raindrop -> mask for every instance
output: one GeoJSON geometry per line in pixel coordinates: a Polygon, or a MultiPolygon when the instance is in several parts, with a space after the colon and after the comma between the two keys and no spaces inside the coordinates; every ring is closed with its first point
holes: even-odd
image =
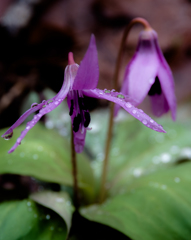
{"type": "Polygon", "coordinates": [[[137,177],[141,176],[142,172],[142,169],[138,168],[136,169],[134,169],[133,174],[136,178],[137,177]]]}
{"type": "Polygon", "coordinates": [[[154,123],[154,120],[152,119],[149,120],[151,121],[149,122],[154,123]]]}
{"type": "Polygon", "coordinates": [[[13,132],[10,133],[5,135],[2,137],[6,140],[10,140],[12,138],[13,134],[13,132]]]}
{"type": "Polygon", "coordinates": [[[132,114],[136,114],[136,110],[131,111],[134,113],[132,114]]]}
{"type": "Polygon", "coordinates": [[[124,105],[128,108],[131,108],[132,106],[132,104],[128,102],[124,105]]]}
{"type": "Polygon", "coordinates": [[[111,91],[109,90],[104,90],[105,93],[111,93],[111,91]]]}
{"type": "Polygon", "coordinates": [[[116,98],[124,99],[125,98],[124,95],[120,94],[116,96],[118,97],[116,98]]]}
{"type": "Polygon", "coordinates": [[[167,188],[167,186],[166,185],[162,185],[161,188],[162,190],[166,190],[167,188]]]}
{"type": "Polygon", "coordinates": [[[57,105],[60,103],[57,101],[55,101],[54,104],[57,105]]]}
{"type": "Polygon", "coordinates": [[[20,154],[20,158],[21,156],[23,158],[25,155],[24,151],[23,153],[22,151],[20,154]]]}
{"type": "Polygon", "coordinates": [[[100,91],[99,94],[102,95],[103,95],[103,92],[100,91]]]}
{"type": "Polygon", "coordinates": [[[43,151],[43,147],[42,146],[38,146],[37,149],[39,152],[43,151]]]}
{"type": "Polygon", "coordinates": [[[142,122],[145,126],[147,124],[147,120],[144,119],[142,122]]]}
{"type": "Polygon", "coordinates": [[[187,147],[188,148],[183,148],[181,151],[181,156],[186,157],[190,159],[191,159],[191,148],[187,147]]]}
{"type": "Polygon", "coordinates": [[[27,206],[31,206],[31,202],[29,200],[27,203],[27,206]]]}
{"type": "Polygon", "coordinates": [[[152,162],[155,164],[159,164],[160,162],[160,158],[158,156],[154,156],[152,159],[152,162]]]}
{"type": "Polygon", "coordinates": [[[167,153],[163,153],[161,156],[161,161],[164,163],[168,163],[171,159],[171,155],[167,153]]]}
{"type": "Polygon", "coordinates": [[[46,101],[47,100],[43,100],[42,103],[45,103],[46,101]]]}
{"type": "Polygon", "coordinates": [[[34,218],[37,218],[39,216],[36,214],[34,214],[34,218]]]}
{"type": "Polygon", "coordinates": [[[40,157],[36,154],[34,154],[33,157],[34,160],[36,160],[40,157]]]}
{"type": "Polygon", "coordinates": [[[143,110],[141,109],[139,109],[139,112],[143,113],[143,110]]]}
{"type": "Polygon", "coordinates": [[[178,183],[180,182],[180,178],[179,177],[175,177],[174,180],[177,184],[178,183]]]}
{"type": "Polygon", "coordinates": [[[111,92],[115,92],[115,89],[112,89],[111,92]]]}
{"type": "Polygon", "coordinates": [[[63,202],[65,200],[62,198],[56,198],[56,202],[63,202]]]}
{"type": "Polygon", "coordinates": [[[47,221],[48,220],[52,217],[48,214],[46,216],[47,221]]]}
{"type": "Polygon", "coordinates": [[[33,108],[39,105],[37,104],[39,103],[33,103],[31,106],[31,108],[33,108]]]}
{"type": "Polygon", "coordinates": [[[173,154],[175,154],[179,153],[180,150],[178,146],[175,145],[170,148],[170,152],[173,154]]]}
{"type": "Polygon", "coordinates": [[[45,108],[46,106],[47,105],[43,105],[42,108],[45,108]]]}
{"type": "Polygon", "coordinates": [[[53,102],[53,100],[49,100],[51,101],[48,101],[48,104],[53,102]]]}
{"type": "Polygon", "coordinates": [[[30,128],[30,126],[27,126],[26,129],[29,130],[30,128]]]}

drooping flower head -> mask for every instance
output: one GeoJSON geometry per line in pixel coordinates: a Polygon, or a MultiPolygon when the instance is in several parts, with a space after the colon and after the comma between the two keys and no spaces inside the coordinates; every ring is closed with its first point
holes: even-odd
{"type": "Polygon", "coordinates": [[[67,97],[67,101],[69,109],[69,114],[71,117],[72,125],[74,136],[75,151],[78,153],[82,152],[84,147],[85,141],[86,131],[90,129],[88,128],[91,118],[85,102],[84,95],[91,97],[107,99],[108,100],[118,104],[122,107],[128,112],[140,121],[146,126],[156,131],[161,132],[165,132],[161,125],[158,124],[147,115],[141,110],[134,107],[135,101],[131,98],[121,93],[116,92],[113,90],[101,90],[96,87],[98,82],[99,76],[99,72],[97,51],[96,47],[95,38],[92,34],[88,49],[80,65],[80,66],[74,62],[72,53],[69,53],[69,64],[65,70],[64,81],[62,86],[60,90],[56,96],[50,99],[39,104],[36,103],[32,104],[31,108],[22,115],[2,136],[2,137],[6,139],[10,139],[13,134],[13,130],[23,122],[30,114],[35,112],[39,109],[39,113],[36,114],[31,121],[28,122],[25,129],[17,140],[15,144],[9,151],[9,153],[13,152],[21,142],[27,133],[40,119],[43,115],[53,110],[67,97]]]}
{"type": "MultiPolygon", "coordinates": [[[[173,78],[172,73],[163,55],[158,43],[157,37],[157,33],[152,29],[150,28],[145,30],[140,33],[138,45],[135,53],[133,57],[127,66],[122,87],[122,93],[126,94],[133,98],[137,101],[137,105],[141,103],[147,95],[150,97],[152,108],[153,114],[158,117],[171,110],[172,119],[175,120],[176,116],[176,100],[174,92],[174,82],[173,78]]],[[[116,114],[119,108],[117,105],[115,113],[116,114]]]]}

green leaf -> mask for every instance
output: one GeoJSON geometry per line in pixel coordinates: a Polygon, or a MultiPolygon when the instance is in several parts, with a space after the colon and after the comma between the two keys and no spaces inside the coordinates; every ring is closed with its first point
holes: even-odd
{"type": "Polygon", "coordinates": [[[32,200],[25,200],[21,201],[17,201],[7,202],[0,204],[0,239],[3,240],[5,239],[8,240],[63,240],[67,238],[67,230],[66,225],[62,218],[52,211],[34,203],[32,200]]]}
{"type": "MultiPolygon", "coordinates": [[[[151,130],[142,125],[136,120],[132,118],[129,118],[124,121],[117,124],[116,123],[109,162],[108,177],[108,184],[109,188],[107,193],[108,197],[106,201],[101,205],[93,205],[87,208],[81,208],[81,214],[89,220],[99,222],[114,228],[122,232],[133,239],[143,239],[147,240],[154,239],[189,239],[191,234],[191,195],[190,191],[191,177],[190,173],[191,169],[191,164],[187,163],[179,165],[179,163],[191,160],[190,130],[191,128],[191,123],[185,120],[175,123],[168,119],[156,120],[163,126],[167,133],[158,133],[151,130]]],[[[99,162],[95,161],[94,165],[98,167],[98,171],[101,170],[99,162]]],[[[97,145],[104,144],[100,140],[97,145]]]]}
{"type": "Polygon", "coordinates": [[[152,240],[154,239],[159,240],[163,239],[168,240],[174,240],[178,239],[185,240],[190,239],[191,231],[191,194],[190,190],[191,180],[191,163],[186,163],[181,165],[154,173],[136,180],[132,184],[123,186],[123,191],[117,195],[113,196],[101,205],[93,205],[87,208],[81,209],[81,214],[89,220],[105,224],[118,230],[135,240],[152,240]]]}
{"type": "Polygon", "coordinates": [[[159,121],[163,125],[167,132],[166,134],[156,132],[141,125],[136,120],[120,123],[116,128],[116,135],[113,142],[113,147],[110,159],[109,179],[112,181],[110,194],[114,194],[118,192],[121,187],[130,183],[140,176],[150,174],[153,172],[172,167],[181,159],[191,159],[190,134],[189,130],[191,126],[190,122],[184,122],[172,123],[172,120],[164,119],[159,121]]]}
{"type": "Polygon", "coordinates": [[[30,196],[31,199],[40,204],[55,211],[57,213],[63,218],[66,223],[68,232],[69,232],[71,225],[72,214],[74,209],[72,205],[69,197],[67,193],[65,192],[58,192],[45,191],[41,192],[35,193],[30,196]]]}
{"type": "MultiPolygon", "coordinates": [[[[47,129],[41,124],[37,124],[33,129],[31,129],[21,144],[13,153],[9,154],[7,152],[12,146],[15,142],[21,131],[25,126],[21,126],[15,129],[13,137],[11,140],[7,141],[1,138],[0,141],[1,148],[0,149],[0,174],[11,173],[31,176],[41,180],[56,183],[63,184],[71,186],[73,185],[70,154],[70,146],[67,140],[58,134],[56,131],[47,129]]],[[[87,158],[84,154],[77,155],[78,173],[79,186],[84,193],[88,199],[92,199],[94,195],[94,179],[93,172],[91,168],[90,164],[87,158]]],[[[1,129],[0,134],[2,134],[6,131],[1,129]]]]}

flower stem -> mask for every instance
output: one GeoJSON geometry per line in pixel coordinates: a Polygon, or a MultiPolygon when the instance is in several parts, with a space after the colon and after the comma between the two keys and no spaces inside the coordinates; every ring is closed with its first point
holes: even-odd
{"type": "Polygon", "coordinates": [[[72,170],[74,191],[74,204],[76,211],[78,211],[79,205],[79,199],[78,190],[77,173],[77,166],[76,155],[74,143],[74,136],[72,126],[71,127],[71,154],[72,166],[72,170]]]}
{"type": "MultiPolygon", "coordinates": [[[[107,138],[106,143],[105,152],[105,156],[103,164],[103,170],[102,175],[100,192],[99,201],[101,203],[104,201],[105,197],[105,186],[106,182],[108,165],[109,159],[109,155],[112,137],[113,130],[113,126],[114,108],[115,105],[112,101],[110,104],[110,111],[109,122],[107,138]]],[[[119,72],[123,54],[124,47],[126,42],[126,39],[131,29],[135,24],[139,23],[143,25],[145,29],[146,30],[150,30],[151,28],[149,24],[145,19],[141,18],[134,18],[127,26],[124,31],[124,32],[120,46],[115,67],[115,70],[113,80],[113,88],[117,90],[118,90],[118,80],[119,72]]]]}

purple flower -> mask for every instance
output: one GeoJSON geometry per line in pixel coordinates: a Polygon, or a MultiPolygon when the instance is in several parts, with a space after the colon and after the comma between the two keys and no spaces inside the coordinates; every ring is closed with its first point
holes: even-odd
{"type": "Polygon", "coordinates": [[[165,132],[161,125],[158,124],[148,116],[141,110],[133,106],[135,103],[132,98],[124,95],[113,90],[101,90],[96,88],[98,82],[99,74],[98,60],[95,39],[94,35],[92,35],[88,49],[80,65],[80,66],[74,62],[72,53],[69,53],[69,65],[66,67],[65,72],[64,81],[61,89],[56,96],[50,99],[39,104],[36,103],[32,104],[31,108],[22,115],[2,136],[2,137],[6,139],[10,139],[13,134],[13,130],[23,122],[30,114],[35,112],[39,109],[39,113],[36,114],[31,121],[28,122],[25,129],[17,140],[15,144],[9,151],[9,153],[13,152],[21,142],[27,133],[40,119],[43,115],[53,110],[67,97],[67,100],[69,108],[69,114],[71,118],[73,129],[74,137],[75,151],[78,153],[82,152],[84,147],[85,141],[86,131],[90,129],[88,128],[90,121],[90,115],[85,102],[84,95],[97,98],[103,98],[118,104],[140,121],[145,125],[150,128],[159,132],[165,132]]]}
{"type": "MultiPolygon", "coordinates": [[[[143,30],[140,34],[138,45],[135,53],[132,59],[128,65],[127,65],[122,88],[122,93],[126,94],[133,98],[137,101],[137,104],[139,104],[143,101],[147,94],[149,95],[151,102],[153,114],[158,117],[171,110],[172,119],[175,120],[176,116],[176,100],[174,92],[174,83],[172,73],[163,55],[158,43],[157,34],[153,29],[143,30]]],[[[120,107],[116,105],[115,115],[120,107]]]]}

